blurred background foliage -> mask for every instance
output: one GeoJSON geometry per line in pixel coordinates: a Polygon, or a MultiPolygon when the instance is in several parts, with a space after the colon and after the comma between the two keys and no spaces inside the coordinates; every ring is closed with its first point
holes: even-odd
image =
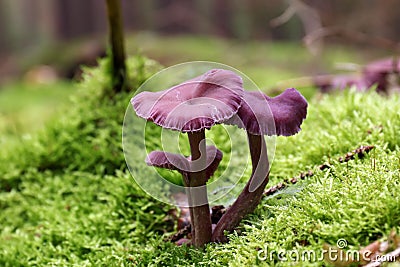
{"type": "MultiPolygon", "coordinates": [[[[267,45],[272,41],[290,41],[298,44],[308,35],[322,28],[335,31],[323,32],[322,39],[360,46],[364,49],[374,49],[379,48],[394,49],[400,37],[400,17],[398,13],[400,2],[393,0],[327,0],[323,1],[311,0],[298,1],[289,0],[122,0],[124,23],[126,32],[141,33],[128,52],[133,53],[141,49],[147,51],[148,43],[162,43],[163,41],[153,36],[171,36],[182,35],[215,37],[214,39],[227,38],[236,40],[251,46],[253,41],[257,40],[267,45]],[[272,20],[285,13],[282,23],[272,20]]],[[[97,0],[0,0],[0,81],[4,81],[8,77],[23,74],[37,64],[52,65],[58,75],[68,78],[73,77],[79,64],[94,64],[96,57],[104,55],[107,26],[105,4],[97,0]]],[[[161,56],[156,53],[164,64],[173,64],[187,58],[181,57],[171,61],[168,50],[174,50],[177,44],[166,45],[159,44],[165,54],[161,56]]],[[[185,46],[194,53],[213,48],[213,43],[200,43],[201,48],[194,42],[190,42],[185,46]]]]}
{"type": "MultiPolygon", "coordinates": [[[[310,88],[310,82],[304,84],[299,80],[291,80],[304,76],[310,77],[337,71],[337,64],[344,63],[339,68],[354,68],[353,63],[360,64],[398,52],[400,31],[400,2],[393,0],[324,0],[168,0],[121,0],[128,56],[141,54],[160,62],[164,67],[187,61],[204,60],[221,62],[237,68],[254,80],[261,88],[271,94],[275,94],[287,87],[299,87],[303,94],[309,97],[316,91],[310,88]]],[[[64,105],[75,91],[76,81],[81,79],[81,66],[96,66],[98,57],[104,57],[107,52],[107,22],[105,1],[93,0],[0,0],[0,120],[1,144],[13,142],[22,138],[30,138],[29,134],[41,128],[59,106],[64,105]]]]}

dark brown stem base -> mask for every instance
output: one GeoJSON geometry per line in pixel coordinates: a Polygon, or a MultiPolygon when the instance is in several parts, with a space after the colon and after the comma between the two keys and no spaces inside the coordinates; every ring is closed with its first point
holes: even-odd
{"type": "Polygon", "coordinates": [[[265,140],[263,136],[248,134],[249,145],[253,169],[251,178],[250,179],[237,199],[222,217],[216,226],[212,235],[212,242],[228,242],[227,238],[224,234],[224,230],[230,232],[239,225],[240,221],[248,214],[253,212],[261,200],[264,189],[268,183],[269,179],[269,164],[265,140]]]}
{"type": "Polygon", "coordinates": [[[192,169],[194,171],[189,173],[189,188],[188,186],[189,195],[188,193],[191,216],[192,232],[192,244],[196,247],[202,247],[211,241],[212,229],[210,211],[207,196],[207,190],[205,186],[207,181],[206,172],[206,153],[205,134],[204,129],[198,132],[188,133],[188,134],[192,157],[192,169]]]}

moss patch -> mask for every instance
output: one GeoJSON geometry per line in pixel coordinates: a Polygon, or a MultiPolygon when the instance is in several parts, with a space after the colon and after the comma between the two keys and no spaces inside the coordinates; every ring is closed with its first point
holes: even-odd
{"type": "MultiPolygon", "coordinates": [[[[324,266],[322,261],[301,262],[279,261],[276,255],[266,259],[259,257],[259,251],[306,250],[321,251],[324,243],[334,245],[339,238],[347,239],[348,248],[358,249],[377,239],[387,236],[393,228],[399,232],[400,180],[400,141],[397,134],[400,130],[399,96],[383,97],[373,92],[365,94],[345,92],[334,95],[316,96],[310,101],[310,108],[301,133],[290,138],[279,138],[271,173],[271,185],[305,170],[314,169],[314,177],[290,187],[281,193],[264,199],[254,214],[247,216],[236,232],[230,235],[230,244],[210,244],[202,251],[165,242],[164,238],[175,231],[167,211],[171,208],[147,196],[131,179],[124,162],[120,138],[123,116],[131,94],[127,92],[113,97],[107,89],[110,82],[107,78],[108,66],[105,60],[100,68],[88,70],[80,91],[71,102],[72,108],[56,118],[37,137],[13,149],[12,153],[0,153],[0,266],[229,266],[276,265],[281,266],[304,265],[324,266]],[[360,146],[373,144],[375,148],[368,156],[345,163],[334,160],[339,156],[360,146]],[[330,161],[332,168],[322,171],[318,169],[317,165],[330,161]]],[[[131,85],[135,88],[157,69],[157,64],[137,57],[130,60],[131,85]]],[[[215,138],[216,144],[225,140],[215,138]]],[[[241,160],[235,160],[235,164],[241,164],[241,160]]]]}

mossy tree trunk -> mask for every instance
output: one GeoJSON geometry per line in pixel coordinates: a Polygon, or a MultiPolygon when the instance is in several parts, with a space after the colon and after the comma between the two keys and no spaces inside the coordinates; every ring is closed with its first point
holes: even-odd
{"type": "Polygon", "coordinates": [[[123,28],[123,24],[121,10],[121,5],[120,0],[106,0],[107,6],[108,19],[109,27],[109,35],[111,47],[112,59],[112,78],[114,90],[117,92],[123,91],[125,84],[126,71],[125,58],[126,58],[125,53],[124,39],[123,28]]]}

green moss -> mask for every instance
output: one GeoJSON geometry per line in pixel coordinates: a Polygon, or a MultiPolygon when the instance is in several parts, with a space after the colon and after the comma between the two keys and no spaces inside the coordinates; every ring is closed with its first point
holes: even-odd
{"type": "MultiPolygon", "coordinates": [[[[357,249],[389,234],[392,228],[400,232],[400,181],[400,141],[397,134],[400,130],[399,96],[383,97],[371,92],[364,94],[349,92],[313,97],[310,102],[309,113],[298,135],[287,138],[279,137],[271,173],[271,185],[309,169],[313,169],[315,173],[313,177],[288,188],[281,193],[264,199],[254,214],[247,216],[236,233],[231,234],[229,244],[210,244],[202,251],[165,242],[164,238],[175,231],[168,212],[170,207],[149,197],[132,180],[126,168],[121,147],[121,124],[131,93],[113,94],[108,89],[107,64],[104,60],[100,68],[88,70],[79,92],[72,100],[70,108],[51,122],[39,136],[3,155],[0,164],[0,266],[251,266],[255,265],[302,266],[324,266],[323,262],[280,262],[276,255],[269,259],[258,258],[260,251],[299,250],[320,252],[325,243],[334,245],[339,238],[347,239],[349,249],[357,249]],[[375,145],[374,149],[367,157],[340,164],[337,158],[361,145],[375,145]],[[331,168],[323,171],[319,170],[318,165],[330,160],[331,168]]],[[[230,146],[223,128],[216,127],[206,133],[225,154],[220,172],[226,164],[242,165],[246,158],[231,158],[228,153],[242,148],[230,146]]],[[[136,87],[157,68],[156,64],[141,58],[131,58],[130,67],[132,89],[136,87]]],[[[158,148],[159,142],[148,135],[149,149],[158,148]]],[[[187,141],[183,135],[181,141],[183,151],[187,150],[187,141]]]]}
{"type": "Polygon", "coordinates": [[[141,242],[145,239],[160,235],[166,231],[172,231],[173,225],[168,227],[165,220],[168,208],[159,203],[152,200],[136,186],[132,182],[129,173],[118,172],[115,176],[103,176],[82,172],[74,172],[59,175],[49,172],[30,171],[26,174],[18,192],[14,190],[8,193],[0,193],[1,221],[2,229],[0,237],[0,262],[1,266],[59,265],[77,265],[82,266],[91,263],[95,265],[112,266],[106,263],[116,264],[118,258],[122,258],[127,261],[130,256],[130,247],[141,246],[141,242]]]}
{"type": "MultiPolygon", "coordinates": [[[[78,93],[72,94],[70,102],[60,111],[60,115],[51,120],[45,130],[38,134],[38,137],[26,142],[8,155],[8,161],[0,161],[0,169],[7,173],[12,169],[21,170],[17,174],[21,173],[24,169],[32,167],[42,171],[48,170],[55,171],[88,171],[101,174],[108,173],[112,174],[117,170],[126,168],[122,151],[121,136],[121,127],[126,109],[133,90],[160,68],[154,61],[146,60],[139,55],[128,60],[128,88],[132,91],[114,95],[110,88],[109,69],[108,59],[100,60],[100,67],[86,70],[84,80],[79,86],[78,93]]],[[[12,181],[8,184],[3,180],[0,186],[5,187],[11,187],[15,186],[12,181]]],[[[18,176],[13,179],[19,180],[18,176]]]]}
{"type": "Polygon", "coordinates": [[[292,176],[316,165],[336,159],[343,154],[357,148],[362,145],[375,145],[392,151],[399,149],[400,143],[397,133],[400,129],[400,125],[396,122],[400,121],[400,113],[397,107],[400,100],[399,95],[394,95],[389,98],[379,95],[373,91],[364,94],[346,91],[346,92],[329,95],[318,96],[310,101],[307,117],[302,126],[302,131],[298,134],[289,138],[279,137],[277,141],[276,157],[272,167],[271,176],[280,178],[292,176]]]}

